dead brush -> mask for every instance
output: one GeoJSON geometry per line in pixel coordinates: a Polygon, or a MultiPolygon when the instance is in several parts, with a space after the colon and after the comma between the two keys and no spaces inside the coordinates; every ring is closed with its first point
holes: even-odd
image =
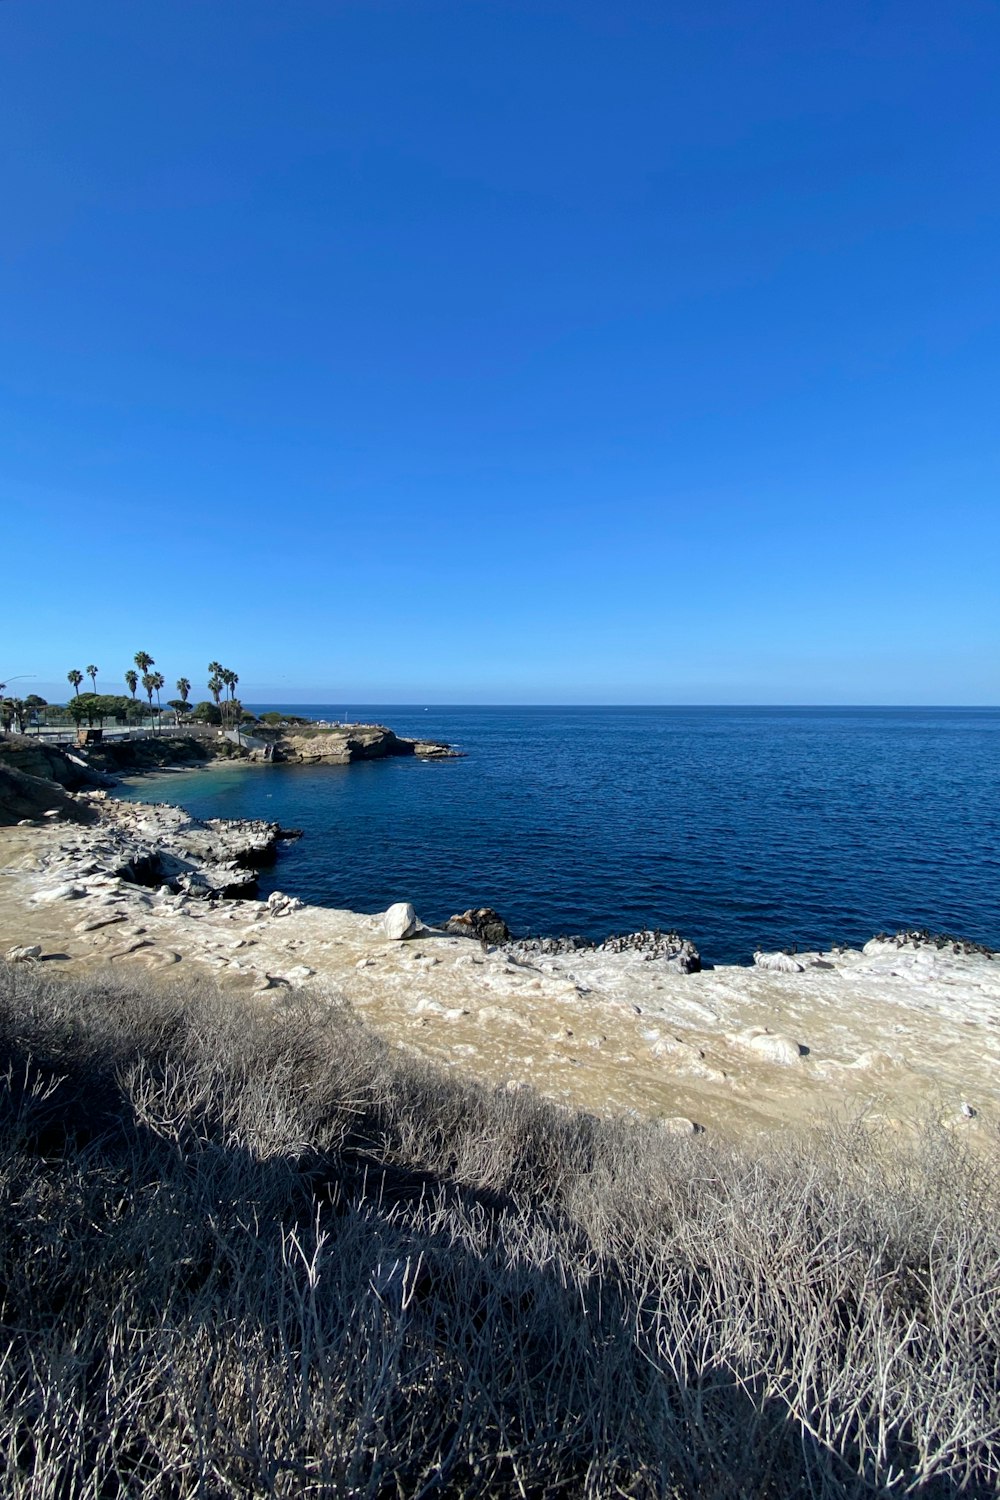
{"type": "Polygon", "coordinates": [[[651,1124],[569,1115],[531,1096],[464,1086],[389,1049],[332,1000],[262,1016],[209,989],[172,993],[118,977],[59,983],[14,966],[0,972],[0,1491],[14,1500],[204,1500],[208,1497],[569,1496],[699,1497],[988,1496],[1000,1485],[1000,1173],[995,1141],[972,1155],[955,1135],[930,1129],[906,1148],[861,1125],[752,1152],[669,1136],[651,1124]]]}

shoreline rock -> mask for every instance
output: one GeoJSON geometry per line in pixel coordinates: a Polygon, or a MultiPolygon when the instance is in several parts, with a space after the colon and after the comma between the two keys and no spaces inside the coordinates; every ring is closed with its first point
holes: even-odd
{"type": "Polygon", "coordinates": [[[318,764],[347,765],[357,761],[413,756],[424,759],[460,759],[464,753],[442,742],[401,737],[386,726],[374,725],[363,726],[355,725],[336,729],[325,729],[312,732],[284,732],[268,744],[269,755],[258,749],[252,753],[260,762],[274,764],[318,764]]]}
{"type": "Polygon", "coordinates": [[[575,953],[624,953],[639,954],[645,961],[659,960],[683,974],[700,973],[703,967],[701,957],[695,945],[675,932],[664,933],[658,929],[646,929],[631,933],[613,934],[598,942],[571,935],[511,939],[505,946],[507,951],[516,957],[551,956],[575,953]]]}
{"type": "Polygon", "coordinates": [[[575,938],[484,940],[508,929],[490,907],[459,914],[459,934],[425,927],[405,901],[397,941],[387,932],[384,915],[314,907],[276,891],[266,900],[252,900],[258,866],[271,857],[285,830],[270,822],[198,821],[176,807],[118,801],[95,789],[74,799],[93,815],[87,825],[53,821],[2,830],[3,879],[0,883],[0,951],[19,964],[52,963],[56,972],[87,972],[124,964],[150,974],[208,974],[240,1003],[284,1006],[301,989],[321,1004],[341,999],[391,1042],[498,1087],[533,1087],[557,1102],[594,1111],[626,1111],[742,1132],[821,1122],[832,1110],[869,1113],[893,1130],[933,1109],[955,1130],[992,1132],[1000,1117],[1000,965],[992,953],[958,951],[929,936],[909,933],[854,949],[799,954],[802,972],[776,972],[754,965],[684,970],[692,952],[674,933],[618,934],[598,944],[575,938]]]}

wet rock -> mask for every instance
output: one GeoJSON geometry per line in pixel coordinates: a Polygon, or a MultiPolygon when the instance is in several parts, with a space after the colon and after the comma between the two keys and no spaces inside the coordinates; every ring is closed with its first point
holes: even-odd
{"type": "Polygon", "coordinates": [[[698,951],[693,943],[674,932],[664,932],[658,929],[645,929],[630,933],[613,934],[599,943],[576,935],[564,935],[513,940],[506,945],[508,953],[515,957],[556,956],[580,952],[635,954],[649,961],[661,961],[676,971],[686,974],[701,972],[702,964],[698,951]]]}
{"type": "Polygon", "coordinates": [[[511,934],[505,922],[493,908],[482,907],[451,916],[444,929],[450,934],[475,938],[484,943],[497,945],[509,942],[511,934]]]}

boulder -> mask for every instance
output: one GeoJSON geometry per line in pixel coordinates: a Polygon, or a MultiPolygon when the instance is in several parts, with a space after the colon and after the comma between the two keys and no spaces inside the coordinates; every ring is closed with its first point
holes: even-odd
{"type": "Polygon", "coordinates": [[[704,1127],[685,1116],[662,1117],[658,1122],[661,1129],[670,1134],[682,1136],[690,1136],[704,1133],[704,1127]]]}
{"type": "Polygon", "coordinates": [[[8,950],[5,956],[7,962],[12,963],[37,961],[41,956],[41,947],[37,945],[24,946],[20,945],[15,945],[8,950]]]}
{"type": "Polygon", "coordinates": [[[267,899],[267,907],[270,914],[276,917],[286,916],[302,908],[303,904],[298,898],[287,895],[279,891],[273,891],[267,899]]]}
{"type": "Polygon", "coordinates": [[[753,955],[753,960],[756,967],[769,971],[783,973],[801,973],[804,969],[803,964],[789,954],[782,952],[765,953],[757,950],[753,955]]]}
{"type": "Polygon", "coordinates": [[[382,924],[386,937],[392,940],[402,940],[414,936],[423,926],[418,917],[412,904],[408,902],[399,902],[390,906],[383,915],[382,924]]]}
{"type": "Polygon", "coordinates": [[[790,1038],[780,1033],[761,1032],[759,1033],[744,1033],[740,1039],[743,1044],[763,1059],[784,1066],[797,1065],[807,1050],[790,1038]]]}

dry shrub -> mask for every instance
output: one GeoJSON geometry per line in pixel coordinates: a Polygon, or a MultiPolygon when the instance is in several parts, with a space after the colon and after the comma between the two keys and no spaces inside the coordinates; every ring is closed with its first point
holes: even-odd
{"type": "Polygon", "coordinates": [[[115,977],[56,983],[20,965],[0,973],[0,1185],[4,1230],[0,1254],[0,1491],[14,1500],[174,1500],[246,1496],[699,1496],[994,1495],[1000,1477],[998,1163],[995,1147],[971,1155],[955,1136],[929,1129],[914,1146],[882,1141],[863,1125],[753,1153],[671,1136],[649,1124],[566,1114],[530,1096],[463,1086],[385,1046],[336,1002],[298,1001],[268,1017],[210,989],[172,992],[115,977]]]}

